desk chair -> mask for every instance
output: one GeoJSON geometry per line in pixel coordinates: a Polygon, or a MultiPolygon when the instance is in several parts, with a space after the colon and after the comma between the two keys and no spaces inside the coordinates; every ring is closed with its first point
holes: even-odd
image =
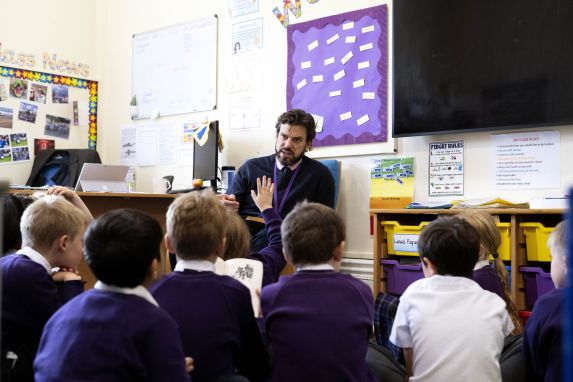
{"type": "Polygon", "coordinates": [[[334,204],[331,208],[337,209],[338,198],[339,194],[340,181],[341,171],[341,165],[340,161],[332,159],[327,159],[323,160],[318,160],[328,168],[332,175],[334,179],[335,185],[335,191],[334,204]]]}

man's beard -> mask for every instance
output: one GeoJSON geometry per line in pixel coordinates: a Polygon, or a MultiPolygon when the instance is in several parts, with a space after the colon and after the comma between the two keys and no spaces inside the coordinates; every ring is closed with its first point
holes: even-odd
{"type": "Polygon", "coordinates": [[[302,153],[298,156],[294,156],[294,152],[292,150],[284,149],[279,150],[275,149],[276,157],[281,165],[286,166],[290,166],[298,162],[303,157],[304,153],[305,152],[302,153]],[[289,153],[293,156],[284,157],[286,156],[281,156],[281,150],[289,153]]]}

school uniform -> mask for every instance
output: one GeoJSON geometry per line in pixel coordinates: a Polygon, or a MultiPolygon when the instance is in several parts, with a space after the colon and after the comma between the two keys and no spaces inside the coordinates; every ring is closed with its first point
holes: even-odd
{"type": "Polygon", "coordinates": [[[504,338],[511,333],[514,328],[506,310],[506,303],[495,294],[484,290],[474,281],[464,277],[436,275],[428,278],[417,280],[408,287],[400,299],[390,338],[395,345],[404,348],[413,348],[413,362],[411,382],[424,381],[502,381],[499,360],[504,343],[504,338]]]}
{"type": "MultiPolygon", "coordinates": [[[[274,180],[275,188],[274,207],[283,219],[294,208],[296,204],[305,200],[320,203],[334,208],[335,184],[333,176],[326,166],[316,160],[303,156],[300,162],[289,167],[282,166],[276,159],[276,154],[266,156],[249,159],[238,170],[228,193],[233,194],[240,205],[239,212],[241,216],[260,216],[259,210],[251,197],[251,190],[257,191],[257,178],[267,177],[274,180]]],[[[265,226],[261,223],[246,221],[253,236],[251,243],[251,251],[258,251],[267,245],[266,235],[264,231],[265,226]]]]}
{"type": "Polygon", "coordinates": [[[271,381],[375,381],[374,375],[368,369],[365,358],[368,346],[368,341],[372,334],[373,301],[371,291],[366,284],[348,274],[337,273],[329,264],[305,267],[292,275],[281,277],[278,282],[262,289],[261,303],[265,324],[265,329],[275,361],[271,381]]]}
{"type": "Polygon", "coordinates": [[[52,278],[51,266],[45,257],[30,247],[26,247],[13,254],[0,258],[2,282],[2,375],[7,379],[16,375],[20,376],[22,380],[31,380],[33,376],[32,362],[37,350],[43,328],[48,319],[67,301],[83,292],[83,282],[79,280],[55,283],[52,278]]]}
{"type": "Polygon", "coordinates": [[[529,373],[533,378],[530,380],[543,381],[563,381],[563,360],[562,349],[563,327],[563,308],[565,293],[565,288],[557,288],[542,296],[536,301],[531,315],[527,322],[523,338],[524,348],[524,354],[529,373]]]}
{"type": "Polygon", "coordinates": [[[251,259],[261,261],[263,265],[263,280],[262,285],[263,287],[277,281],[281,271],[285,268],[286,262],[282,250],[281,228],[282,218],[275,209],[270,208],[261,212],[265,222],[268,240],[268,245],[258,252],[252,253],[248,256],[251,259]]]}
{"type": "Polygon", "coordinates": [[[72,300],[58,311],[48,322],[44,330],[36,359],[34,363],[36,381],[122,381],[135,380],[158,381],[190,381],[189,375],[185,370],[185,361],[177,325],[171,317],[161,309],[147,290],[142,285],[135,288],[122,288],[111,286],[98,282],[93,289],[72,300]]]}
{"type": "Polygon", "coordinates": [[[252,381],[263,381],[267,373],[268,357],[260,336],[255,319],[249,290],[238,281],[226,276],[221,276],[214,273],[214,264],[206,260],[179,260],[174,271],[152,286],[150,291],[161,307],[169,313],[179,325],[185,355],[193,357],[195,369],[193,375],[193,381],[214,381],[224,376],[240,374],[252,381]]]}
{"type": "Polygon", "coordinates": [[[488,260],[483,260],[477,262],[473,272],[473,280],[477,282],[484,290],[487,290],[496,294],[505,301],[504,295],[503,288],[501,281],[495,270],[490,264],[488,260]]]}

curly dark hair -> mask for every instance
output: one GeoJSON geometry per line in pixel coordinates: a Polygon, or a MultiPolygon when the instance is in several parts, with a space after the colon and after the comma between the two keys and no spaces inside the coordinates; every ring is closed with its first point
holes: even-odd
{"type": "Polygon", "coordinates": [[[306,129],[307,137],[307,142],[312,143],[312,141],[316,135],[316,123],[312,115],[308,113],[301,109],[292,109],[280,115],[277,120],[275,128],[276,128],[276,133],[278,136],[282,124],[295,125],[304,127],[306,129]]]}

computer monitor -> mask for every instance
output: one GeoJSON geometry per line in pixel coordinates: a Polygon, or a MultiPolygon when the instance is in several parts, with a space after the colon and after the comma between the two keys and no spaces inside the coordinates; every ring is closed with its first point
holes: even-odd
{"type": "Polygon", "coordinates": [[[206,143],[202,147],[195,140],[194,144],[193,161],[193,178],[198,179],[209,180],[215,193],[217,190],[218,160],[218,132],[219,130],[218,121],[214,121],[209,124],[209,137],[206,143]]]}

